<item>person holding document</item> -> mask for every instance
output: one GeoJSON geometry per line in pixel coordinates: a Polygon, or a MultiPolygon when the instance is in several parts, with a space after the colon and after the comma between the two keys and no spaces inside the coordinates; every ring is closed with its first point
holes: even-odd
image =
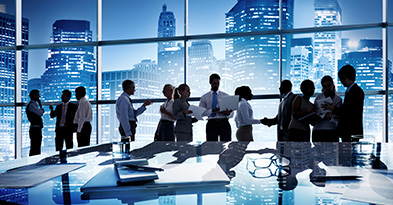
{"type": "Polygon", "coordinates": [[[175,134],[177,141],[192,141],[193,139],[192,127],[192,123],[198,121],[194,118],[190,118],[192,117],[188,115],[192,113],[192,112],[193,111],[189,110],[190,105],[187,100],[187,99],[190,95],[190,89],[188,85],[186,84],[181,84],[180,86],[175,89],[173,97],[174,101],[172,106],[173,114],[176,120],[175,130],[175,134]]]}
{"type": "Polygon", "coordinates": [[[238,141],[247,141],[245,142],[253,141],[252,126],[252,124],[258,124],[262,123],[262,120],[254,119],[253,116],[253,111],[251,106],[247,101],[251,100],[253,96],[251,89],[247,86],[243,86],[236,88],[236,89],[234,94],[239,96],[239,100],[237,114],[235,118],[236,125],[238,129],[236,133],[236,137],[238,141]]]}
{"type": "Polygon", "coordinates": [[[301,84],[300,89],[304,96],[296,96],[293,102],[292,107],[292,113],[291,120],[289,124],[289,141],[298,141],[303,142],[301,141],[310,142],[310,129],[309,125],[305,116],[309,115],[317,110],[317,107],[309,101],[311,96],[314,94],[315,88],[314,83],[310,80],[304,80],[301,84]]]}
{"type": "Polygon", "coordinates": [[[331,110],[324,109],[324,108],[320,107],[328,103],[338,107],[342,106],[342,99],[335,90],[335,86],[332,77],[327,75],[323,77],[321,81],[322,88],[322,93],[316,96],[314,104],[318,106],[317,114],[323,119],[316,122],[313,128],[312,135],[312,142],[339,142],[339,139],[337,131],[337,124],[338,120],[337,116],[333,114],[331,110]]]}
{"type": "Polygon", "coordinates": [[[206,110],[204,114],[206,116],[208,116],[208,121],[206,125],[206,141],[231,141],[231,127],[227,119],[233,117],[233,113],[232,110],[220,111],[220,101],[223,96],[229,96],[228,94],[219,90],[220,82],[220,75],[213,73],[215,74],[210,75],[209,82],[211,86],[211,90],[202,96],[200,102],[199,106],[205,108],[206,110]],[[219,138],[220,135],[220,140],[218,140],[219,138]]]}

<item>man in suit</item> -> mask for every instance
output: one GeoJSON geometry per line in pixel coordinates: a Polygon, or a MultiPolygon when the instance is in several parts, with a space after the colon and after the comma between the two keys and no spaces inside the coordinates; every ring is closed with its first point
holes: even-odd
{"type": "Polygon", "coordinates": [[[37,155],[41,154],[42,133],[43,123],[42,117],[45,111],[42,107],[42,104],[40,100],[40,94],[39,90],[31,90],[29,94],[30,100],[26,107],[26,111],[27,117],[31,125],[30,126],[29,132],[30,142],[30,149],[29,156],[37,155]]]}
{"type": "Polygon", "coordinates": [[[338,76],[343,86],[347,88],[345,95],[344,102],[341,107],[336,107],[331,104],[326,104],[323,106],[327,109],[333,110],[333,114],[336,114],[339,118],[338,125],[337,129],[342,140],[344,142],[358,141],[360,138],[352,138],[353,135],[363,135],[363,121],[362,123],[363,116],[364,94],[363,90],[355,83],[356,75],[356,71],[354,67],[348,64],[342,67],[338,72],[338,76]]]}
{"type": "Polygon", "coordinates": [[[62,92],[61,99],[63,103],[59,105],[53,111],[53,107],[51,104],[49,107],[51,111],[49,116],[52,118],[57,117],[56,122],[56,126],[55,130],[56,134],[55,141],[56,147],[56,151],[62,151],[64,140],[66,145],[66,149],[73,149],[73,138],[74,126],[73,122],[75,114],[77,109],[77,105],[69,102],[72,94],[69,90],[63,90],[62,92]]]}
{"type": "Polygon", "coordinates": [[[122,84],[123,92],[116,101],[116,115],[119,121],[119,132],[121,136],[121,141],[126,142],[135,141],[135,137],[137,124],[137,116],[141,115],[145,111],[147,106],[154,102],[150,100],[146,100],[138,109],[134,109],[130,95],[134,95],[135,89],[135,83],[130,80],[125,80],[122,84]]]}
{"type": "Polygon", "coordinates": [[[208,116],[207,120],[206,129],[206,141],[231,141],[231,127],[227,119],[233,117],[233,113],[231,110],[223,111],[219,112],[220,108],[219,107],[221,98],[225,96],[230,96],[224,92],[219,90],[220,82],[220,75],[213,73],[209,78],[209,82],[211,86],[211,90],[202,96],[199,105],[201,107],[203,107],[207,110],[204,114],[208,116]]]}
{"type": "Polygon", "coordinates": [[[278,113],[275,118],[270,119],[266,118],[262,119],[262,124],[269,126],[269,127],[273,125],[277,125],[277,140],[280,141],[288,141],[289,139],[289,129],[288,129],[290,121],[291,121],[292,107],[293,100],[295,99],[296,95],[291,92],[292,86],[292,85],[291,81],[287,80],[283,80],[280,85],[279,91],[280,90],[280,95],[284,96],[283,100],[280,102],[279,106],[278,113]]]}

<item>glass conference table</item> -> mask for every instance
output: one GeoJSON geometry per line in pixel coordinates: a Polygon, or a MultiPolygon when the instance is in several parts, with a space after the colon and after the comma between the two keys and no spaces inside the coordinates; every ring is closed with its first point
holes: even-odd
{"type": "Polygon", "coordinates": [[[189,143],[173,142],[133,142],[130,146],[130,152],[122,152],[123,145],[115,144],[106,144],[71,150],[66,153],[32,157],[8,161],[0,163],[0,181],[4,181],[0,185],[0,204],[7,202],[19,204],[216,204],[345,204],[392,203],[393,199],[393,144],[385,143],[343,143],[255,142],[248,143],[234,142],[221,143],[217,142],[193,142],[189,143]],[[214,188],[208,186],[191,188],[187,191],[167,189],[133,193],[93,195],[81,192],[81,187],[103,169],[109,167],[113,167],[114,161],[131,159],[142,158],[147,159],[150,165],[154,165],[187,163],[194,164],[215,163],[222,169],[230,180],[228,184],[214,188]],[[21,173],[33,174],[29,177],[15,182],[10,181],[11,177],[19,178],[21,173]],[[37,180],[32,185],[28,185],[31,179],[37,180]],[[3,185],[7,183],[15,183],[20,185],[3,185]],[[28,171],[17,173],[22,169],[28,171]],[[62,165],[69,166],[58,169],[62,165]]]}

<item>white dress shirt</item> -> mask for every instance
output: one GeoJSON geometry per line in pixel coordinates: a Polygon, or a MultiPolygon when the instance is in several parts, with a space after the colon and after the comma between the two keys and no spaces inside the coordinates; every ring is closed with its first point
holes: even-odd
{"type": "MultiPolygon", "coordinates": [[[[160,106],[161,107],[165,108],[166,110],[167,111],[173,115],[173,106],[172,106],[174,101],[172,100],[168,100],[170,101],[167,101],[160,106]]],[[[160,112],[161,116],[161,120],[166,120],[174,122],[177,120],[175,120],[167,115],[167,114],[160,112]]]]}
{"type": "Polygon", "coordinates": [[[254,119],[253,118],[253,111],[251,105],[243,98],[242,97],[239,103],[238,102],[238,107],[237,114],[235,118],[236,126],[238,127],[255,124],[260,124],[261,122],[260,120],[254,119]]]}
{"type": "MultiPolygon", "coordinates": [[[[37,101],[32,100],[29,102],[31,102],[27,109],[31,112],[37,115],[42,117],[45,111],[43,110],[45,109],[40,108],[38,105],[37,101]]],[[[29,127],[42,127],[39,125],[32,125],[29,127]]]]}
{"type": "Polygon", "coordinates": [[[116,115],[124,131],[126,136],[132,136],[131,129],[129,122],[130,121],[137,121],[136,117],[143,113],[146,109],[147,108],[143,105],[136,110],[135,110],[131,102],[130,95],[129,95],[125,92],[123,92],[116,101],[116,115]]]}
{"type": "Polygon", "coordinates": [[[78,107],[76,112],[75,115],[74,120],[73,122],[78,125],[77,132],[80,133],[85,122],[91,122],[92,120],[92,108],[90,102],[84,97],[82,97],[79,101],[78,107]]]}
{"type": "MultiPolygon", "coordinates": [[[[203,114],[203,116],[208,116],[207,120],[214,119],[218,119],[229,118],[233,117],[233,112],[229,115],[225,115],[224,113],[220,112],[216,112],[216,114],[213,118],[213,116],[211,116],[212,112],[212,107],[213,95],[214,91],[210,90],[210,91],[203,95],[200,100],[199,107],[202,107],[206,109],[206,110],[203,114]]],[[[220,107],[221,103],[221,98],[224,96],[230,96],[226,93],[218,90],[216,91],[217,95],[217,106],[215,107],[220,107]]]]}

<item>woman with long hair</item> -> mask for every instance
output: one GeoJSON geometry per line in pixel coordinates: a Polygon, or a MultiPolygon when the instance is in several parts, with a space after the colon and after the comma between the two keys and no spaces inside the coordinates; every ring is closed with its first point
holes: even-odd
{"type": "Polygon", "coordinates": [[[190,89],[188,85],[186,84],[182,84],[175,88],[173,97],[174,101],[172,107],[174,117],[177,121],[176,120],[175,130],[175,134],[177,141],[193,141],[192,124],[193,121],[191,117],[187,115],[192,113],[192,111],[188,109],[190,105],[187,100],[187,99],[190,95],[190,89]]]}

